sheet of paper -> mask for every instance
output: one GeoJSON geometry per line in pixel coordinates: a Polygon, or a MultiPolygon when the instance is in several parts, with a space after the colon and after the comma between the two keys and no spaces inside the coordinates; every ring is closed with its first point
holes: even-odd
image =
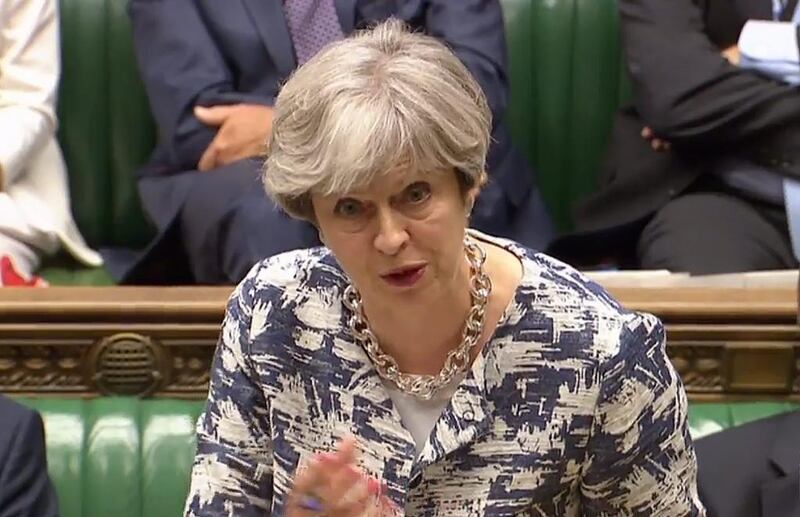
{"type": "Polygon", "coordinates": [[[601,271],[585,272],[586,276],[607,287],[725,287],[748,288],[796,288],[798,284],[798,270],[783,270],[711,275],[701,275],[693,276],[686,273],[671,273],[666,270],[643,270],[641,271],[601,271]]]}

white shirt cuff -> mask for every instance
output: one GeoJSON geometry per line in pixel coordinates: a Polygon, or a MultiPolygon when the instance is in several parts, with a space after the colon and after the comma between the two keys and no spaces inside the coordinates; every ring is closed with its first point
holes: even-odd
{"type": "Polygon", "coordinates": [[[800,63],[800,57],[798,49],[797,28],[792,22],[785,22],[754,20],[748,20],[745,25],[740,35],[738,44],[740,52],[753,60],[794,63],[800,63]]]}

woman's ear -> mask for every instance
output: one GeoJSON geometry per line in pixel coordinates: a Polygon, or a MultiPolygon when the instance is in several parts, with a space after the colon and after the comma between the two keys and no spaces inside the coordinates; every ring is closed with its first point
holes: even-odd
{"type": "Polygon", "coordinates": [[[478,194],[477,189],[472,189],[466,194],[465,205],[465,214],[467,218],[469,218],[475,203],[475,200],[478,194]]]}

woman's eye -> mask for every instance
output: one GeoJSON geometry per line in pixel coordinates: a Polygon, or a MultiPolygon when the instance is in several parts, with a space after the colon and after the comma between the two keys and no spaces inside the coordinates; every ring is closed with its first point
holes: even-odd
{"type": "Polygon", "coordinates": [[[354,217],[359,215],[363,210],[363,206],[359,201],[352,199],[341,199],[336,205],[334,210],[336,214],[345,217],[354,217]]]}
{"type": "Polygon", "coordinates": [[[413,204],[418,204],[424,202],[429,198],[431,193],[429,184],[422,182],[411,184],[406,190],[406,200],[413,204]]]}

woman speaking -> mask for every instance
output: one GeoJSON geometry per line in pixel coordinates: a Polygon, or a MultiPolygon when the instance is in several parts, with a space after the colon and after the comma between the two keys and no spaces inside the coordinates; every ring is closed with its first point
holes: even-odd
{"type": "Polygon", "coordinates": [[[566,265],[516,244],[467,229],[470,211],[483,183],[492,116],[480,88],[457,58],[435,38],[407,32],[399,22],[389,22],[326,48],[293,75],[278,97],[264,180],[267,192],[291,215],[314,223],[325,246],[275,256],[254,267],[229,301],[214,364],[207,407],[198,424],[198,448],[186,510],[188,516],[488,515],[705,515],[696,490],[696,464],[687,424],[687,403],[681,382],[666,356],[664,328],[653,316],[626,311],[600,287],[566,265]]]}

